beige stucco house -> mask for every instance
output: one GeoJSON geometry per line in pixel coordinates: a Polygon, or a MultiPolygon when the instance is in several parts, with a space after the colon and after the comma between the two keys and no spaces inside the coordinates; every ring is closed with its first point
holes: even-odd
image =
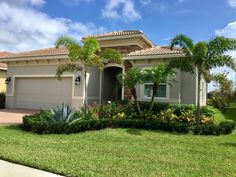
{"type": "MultiPolygon", "coordinates": [[[[171,59],[186,57],[182,50],[178,49],[171,50],[169,47],[161,46],[156,46],[142,31],[135,30],[121,31],[92,35],[99,40],[101,48],[114,48],[123,53],[125,63],[122,65],[111,63],[106,63],[104,70],[102,72],[95,68],[90,68],[87,81],[85,82],[81,73],[67,73],[63,75],[62,81],[55,80],[56,65],[69,62],[68,56],[68,52],[66,48],[51,48],[33,51],[12,54],[6,57],[1,57],[0,62],[5,62],[8,66],[7,77],[11,79],[7,85],[6,106],[8,108],[48,109],[64,103],[68,104],[75,108],[82,107],[84,100],[84,84],[88,85],[88,99],[89,103],[100,103],[111,100],[127,99],[129,96],[128,90],[117,85],[117,73],[124,72],[131,67],[149,68],[162,63],[168,63],[171,59]],[[78,78],[81,78],[78,84],[78,78]]],[[[162,83],[158,91],[157,100],[163,102],[196,104],[197,100],[197,79],[195,75],[177,71],[176,78],[176,82],[173,82],[172,86],[162,83]]],[[[152,83],[147,83],[137,86],[137,92],[139,99],[144,101],[150,99],[150,87],[152,83]]],[[[201,84],[201,104],[206,105],[206,94],[207,84],[203,77],[201,84]]]]}
{"type": "Polygon", "coordinates": [[[4,63],[0,63],[0,93],[3,92],[7,91],[6,90],[5,80],[7,75],[7,65],[4,63]]]}

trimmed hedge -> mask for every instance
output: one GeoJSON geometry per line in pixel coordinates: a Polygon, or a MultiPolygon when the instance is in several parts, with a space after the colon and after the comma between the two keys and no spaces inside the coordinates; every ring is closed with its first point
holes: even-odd
{"type": "Polygon", "coordinates": [[[56,122],[48,121],[47,118],[43,118],[40,113],[36,117],[35,115],[31,116],[25,116],[23,119],[23,129],[29,131],[40,134],[67,134],[83,132],[89,130],[98,130],[106,128],[133,128],[151,130],[159,130],[171,132],[186,133],[191,131],[195,134],[200,135],[213,135],[228,134],[232,132],[235,127],[235,122],[223,122],[219,125],[199,125],[189,126],[188,124],[180,123],[167,123],[154,120],[130,119],[118,120],[120,119],[97,119],[83,120],[77,121],[73,123],[60,122],[56,122]]]}

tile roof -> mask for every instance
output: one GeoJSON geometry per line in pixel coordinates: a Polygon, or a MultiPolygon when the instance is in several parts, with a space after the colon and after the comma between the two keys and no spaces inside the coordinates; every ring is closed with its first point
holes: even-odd
{"type": "Polygon", "coordinates": [[[138,50],[130,53],[126,55],[127,57],[132,56],[138,56],[155,55],[159,55],[176,54],[182,54],[185,52],[182,49],[178,48],[173,48],[171,51],[171,48],[167,46],[156,46],[151,48],[140,50],[138,50]]]}
{"type": "MultiPolygon", "coordinates": [[[[7,56],[11,54],[11,53],[4,51],[2,52],[0,52],[0,57],[7,56]]],[[[0,63],[0,68],[3,69],[7,69],[7,64],[3,63],[0,63]]]]}
{"type": "MultiPolygon", "coordinates": [[[[43,49],[31,51],[18,53],[12,53],[8,55],[7,55],[7,58],[14,58],[27,57],[48,56],[59,55],[63,55],[64,53],[64,55],[68,54],[68,49],[66,48],[45,48],[47,49],[43,49]]],[[[1,58],[5,58],[6,56],[1,56],[0,57],[1,58]]]]}
{"type": "Polygon", "coordinates": [[[91,37],[99,38],[104,37],[111,37],[120,36],[129,35],[140,34],[144,34],[143,31],[139,30],[120,30],[122,31],[117,31],[105,33],[92,35],[86,37],[84,38],[91,37]]]}

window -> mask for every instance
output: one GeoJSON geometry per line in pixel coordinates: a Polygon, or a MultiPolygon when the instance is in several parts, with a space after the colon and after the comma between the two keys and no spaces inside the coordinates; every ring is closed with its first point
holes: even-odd
{"type": "MultiPolygon", "coordinates": [[[[166,98],[167,86],[167,85],[163,83],[161,84],[160,84],[157,90],[155,97],[164,98],[166,98]]],[[[152,91],[153,83],[145,83],[144,86],[144,96],[147,97],[152,97],[152,91]]]]}

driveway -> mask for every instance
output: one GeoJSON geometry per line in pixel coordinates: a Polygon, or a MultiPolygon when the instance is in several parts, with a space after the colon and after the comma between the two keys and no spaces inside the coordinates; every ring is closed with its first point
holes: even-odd
{"type": "Polygon", "coordinates": [[[21,124],[23,119],[22,119],[24,115],[29,115],[39,112],[38,110],[34,110],[20,109],[3,109],[1,110],[0,108],[0,124],[21,124]]]}

